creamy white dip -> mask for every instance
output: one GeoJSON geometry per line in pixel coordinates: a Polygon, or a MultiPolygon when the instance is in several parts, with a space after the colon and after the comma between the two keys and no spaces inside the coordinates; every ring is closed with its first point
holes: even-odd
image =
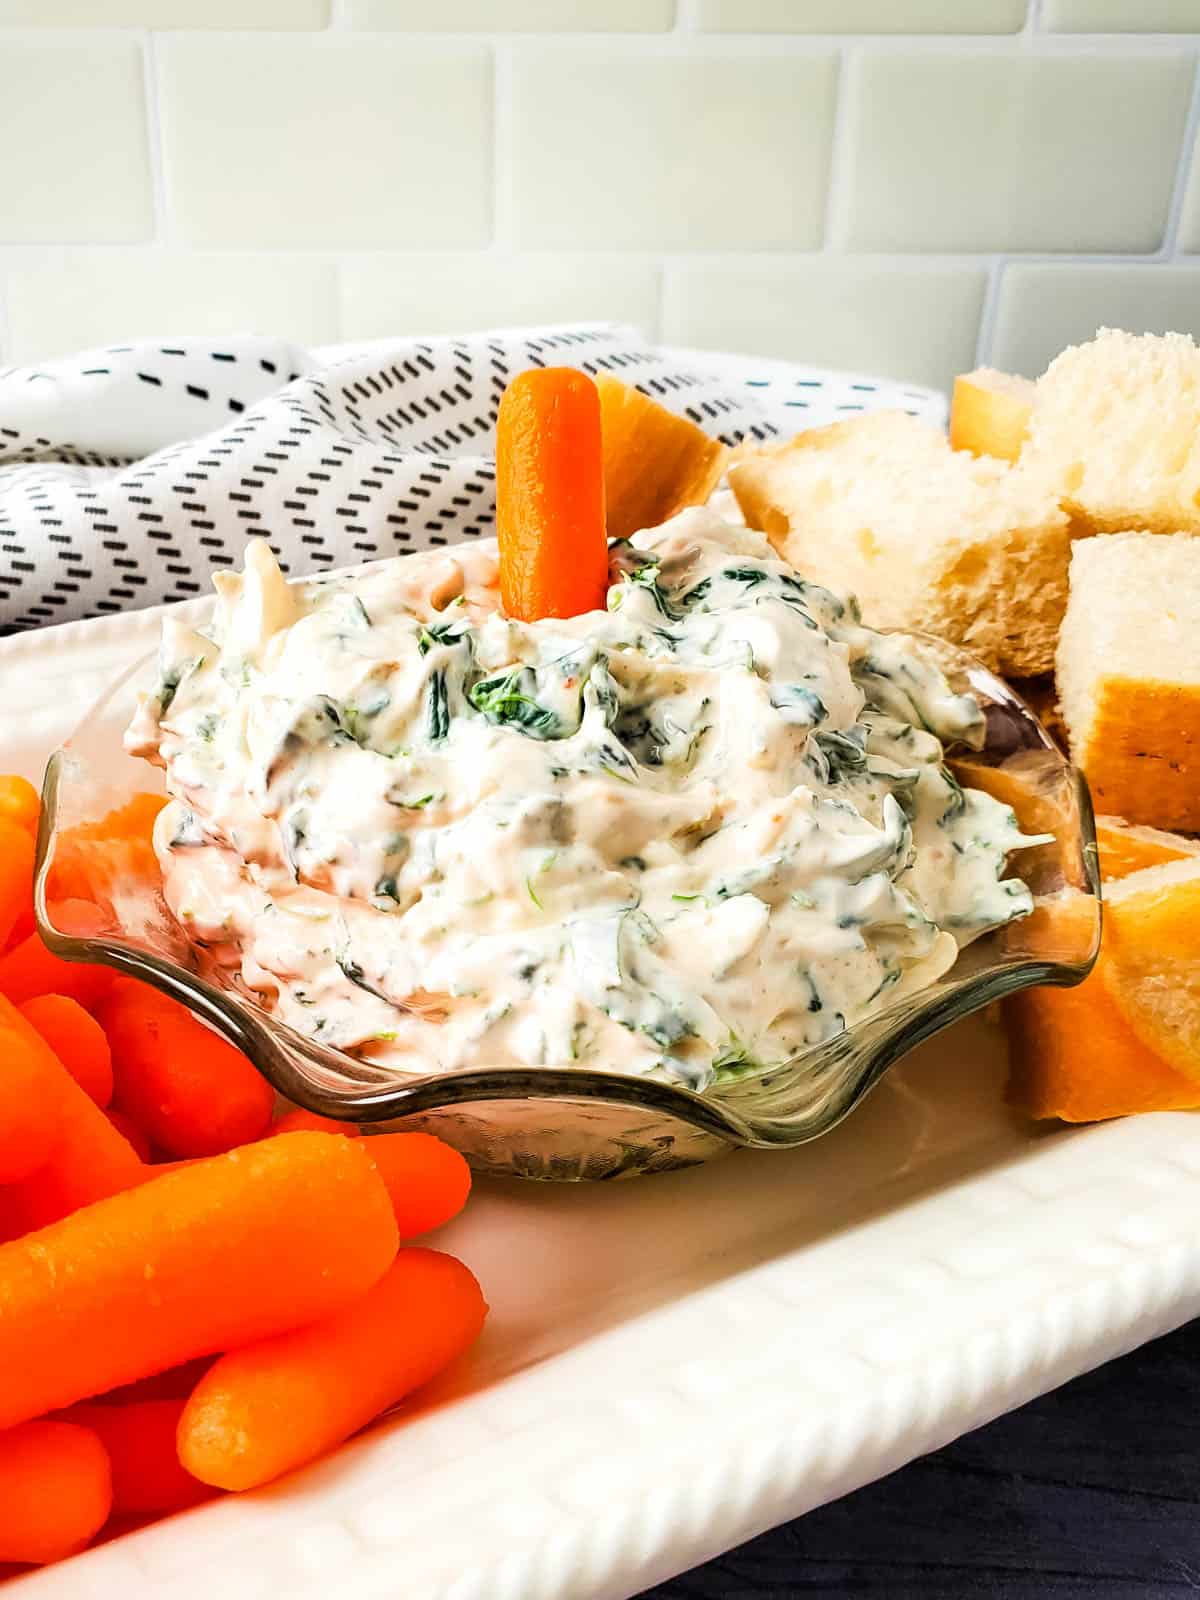
{"type": "Polygon", "coordinates": [[[402,558],[351,578],[288,586],[263,542],[247,548],[245,577],[220,574],[214,621],[199,632],[166,620],[158,679],[126,737],[128,749],[164,766],[171,796],[155,835],[168,903],[182,924],[288,1025],[325,1043],[411,1073],[483,1065],[577,1063],[705,1087],[724,1076],[786,1059],[938,977],[973,937],[1031,911],[1029,889],[1001,873],[1024,839],[1009,808],[957,784],[943,764],[943,741],[979,742],[983,718],[910,643],[862,627],[855,605],[797,577],[758,535],[699,508],[613,547],[608,610],[527,625],[499,614],[494,544],[402,558]]]}

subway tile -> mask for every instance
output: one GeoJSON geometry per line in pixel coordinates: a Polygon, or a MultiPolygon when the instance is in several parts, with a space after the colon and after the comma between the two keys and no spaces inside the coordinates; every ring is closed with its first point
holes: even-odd
{"type": "Polygon", "coordinates": [[[825,52],[786,57],[636,56],[593,50],[532,52],[519,57],[515,67],[513,180],[516,238],[521,247],[697,250],[808,248],[821,242],[836,83],[836,58],[825,52]]]}
{"type": "Polygon", "coordinates": [[[127,39],[96,37],[84,43],[7,38],[3,45],[3,93],[0,105],[0,243],[34,243],[81,240],[104,243],[132,241],[152,236],[154,225],[146,140],[146,119],[140,46],[127,39]]]}
{"type": "Polygon", "coordinates": [[[1036,378],[1066,345],[1089,340],[1101,326],[1120,327],[1136,333],[1182,331],[1200,339],[1200,263],[1189,265],[1018,263],[1004,269],[988,364],[1036,378]]]}
{"type": "Polygon", "coordinates": [[[1162,241],[1192,80],[1193,60],[1183,53],[1034,56],[1005,48],[980,53],[865,52],[849,82],[846,220],[841,241],[848,248],[885,251],[1154,251],[1162,241]]]}
{"type": "Polygon", "coordinates": [[[1200,254],[1200,134],[1198,132],[1190,158],[1190,171],[1180,224],[1179,250],[1200,254]]]}
{"type": "Polygon", "coordinates": [[[662,32],[673,26],[676,0],[505,0],[501,6],[494,0],[348,0],[347,14],[351,25],[365,28],[489,32],[662,32]]]}
{"type": "Polygon", "coordinates": [[[525,255],[498,257],[483,253],[446,257],[368,255],[345,262],[342,271],[342,336],[347,340],[410,333],[439,334],[536,323],[607,320],[630,323],[652,336],[657,326],[658,269],[650,263],[625,261],[605,255],[525,255]]]}
{"type": "Polygon", "coordinates": [[[769,32],[815,34],[920,34],[924,33],[969,34],[1012,33],[1020,30],[1025,20],[1026,0],[697,0],[697,27],[718,32],[769,32]]]}
{"type": "Polygon", "coordinates": [[[1043,0],[1041,22],[1043,29],[1065,32],[1139,32],[1143,33],[1200,31],[1200,7],[1195,0],[1043,0]]]}
{"type": "Polygon", "coordinates": [[[283,37],[175,35],[163,43],[160,66],[165,168],[170,210],[180,237],[190,244],[241,247],[269,246],[368,247],[481,245],[489,237],[491,173],[491,64],[488,54],[472,47],[415,48],[398,39],[324,35],[283,37]]]}
{"type": "Polygon", "coordinates": [[[903,381],[945,386],[956,372],[972,368],[987,275],[976,265],[825,255],[803,259],[714,265],[686,264],[667,271],[664,298],[664,338],[667,343],[689,344],[854,370],[903,381]]]}
{"type": "Polygon", "coordinates": [[[50,259],[24,260],[5,274],[9,332],[3,359],[21,364],[93,346],[143,337],[260,333],[280,336],[304,345],[333,341],[338,335],[335,267],[310,257],[189,254],[174,252],[113,250],[58,252],[50,259]]]}
{"type": "Polygon", "coordinates": [[[322,29],[330,22],[330,0],[0,0],[0,25],[106,27],[145,27],[160,30],[197,28],[212,29],[322,29]]]}

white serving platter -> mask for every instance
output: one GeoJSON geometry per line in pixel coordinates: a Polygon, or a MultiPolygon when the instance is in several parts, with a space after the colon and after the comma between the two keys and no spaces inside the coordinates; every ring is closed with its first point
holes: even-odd
{"type": "MultiPolygon", "coordinates": [[[[482,1179],[466,1215],[434,1238],[477,1271],[493,1310],[480,1347],[418,1404],[380,1424],[327,1460],[265,1491],[215,1502],[14,1583],[13,1597],[102,1600],[256,1600],[622,1600],[771,1526],[859,1486],[1085,1370],[1178,1325],[1200,1311],[1200,1117],[1168,1113],[1085,1129],[1034,1133],[1003,1106],[1004,1042],[990,1023],[975,1018],[916,1053],[835,1133],[797,1152],[735,1154],[706,1168],[616,1185],[558,1187],[482,1179]]],[[[154,645],[159,614],[148,612],[0,639],[0,768],[39,777],[45,759],[115,675],[154,645]]]]}

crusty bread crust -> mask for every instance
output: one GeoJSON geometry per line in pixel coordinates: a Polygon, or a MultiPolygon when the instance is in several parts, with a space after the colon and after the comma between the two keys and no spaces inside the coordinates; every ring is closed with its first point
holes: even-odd
{"type": "Polygon", "coordinates": [[[700,428],[604,372],[596,380],[600,398],[603,439],[607,528],[610,537],[627,538],[641,529],[659,525],[685,508],[706,502],[723,473],[728,452],[722,442],[709,438],[700,428]]]}
{"type": "MultiPolygon", "coordinates": [[[[1200,1051],[1195,1046],[1200,1027],[1200,859],[1147,868],[1116,883],[1106,913],[1101,955],[1091,975],[1076,989],[1035,988],[1006,1000],[1003,1012],[1010,1049],[1009,1100],[1033,1117],[1085,1123],[1144,1111],[1200,1107],[1200,1051]]],[[[1031,948],[1044,948],[1048,955],[1070,941],[1075,918],[1090,927],[1092,905],[1085,896],[1068,895],[1040,903],[1029,923],[1034,924],[1031,948]]]]}
{"type": "Polygon", "coordinates": [[[1096,819],[1096,833],[1102,879],[1106,882],[1118,881],[1146,868],[1182,860],[1200,858],[1200,841],[1147,826],[1132,824],[1122,817],[1099,815],[1096,819]]]}
{"type": "Polygon", "coordinates": [[[985,368],[955,378],[949,421],[950,448],[1011,461],[1018,460],[1024,442],[1034,401],[1035,387],[1031,380],[985,368]]]}
{"type": "Polygon", "coordinates": [[[1101,974],[1106,991],[1125,1023],[1143,1044],[1176,1072],[1190,1079],[1200,1090],[1200,862],[1191,861],[1147,869],[1115,884],[1106,913],[1105,953],[1101,974]]]}
{"type": "Polygon", "coordinates": [[[1117,1011],[1099,976],[1095,973],[1076,989],[1035,988],[1005,1001],[1004,1018],[1009,1041],[1009,1101],[1032,1118],[1084,1123],[1150,1111],[1200,1108],[1200,1085],[1174,1070],[1142,1044],[1117,1011]]]}
{"type": "Polygon", "coordinates": [[[1200,831],[1200,686],[1138,680],[1121,676],[1100,677],[1093,686],[1093,707],[1085,737],[1072,732],[1072,754],[1088,779],[1097,809],[1118,814],[1132,822],[1185,831],[1200,831]]]}

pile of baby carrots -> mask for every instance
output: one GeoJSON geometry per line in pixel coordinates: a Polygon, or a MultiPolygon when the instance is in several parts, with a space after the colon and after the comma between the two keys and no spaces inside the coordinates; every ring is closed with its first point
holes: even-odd
{"type": "MultiPolygon", "coordinates": [[[[46,1563],[80,1550],[98,1534],[191,1506],[216,1493],[259,1486],[331,1449],[433,1376],[475,1341],[487,1310],[469,1269],[447,1254],[405,1243],[455,1216],[467,1199],[471,1176],[459,1153],[419,1132],[358,1139],[353,1128],[294,1110],[277,1115],[272,1092],[246,1059],[172,1000],[104,968],[61,962],[45,948],[33,927],[30,890],[39,799],[25,779],[0,776],[0,1563],[46,1563]]],[[[50,880],[54,919],[85,925],[95,906],[72,897],[70,850],[50,880]]],[[[156,799],[125,809],[117,850],[147,851],[156,799]]]]}

